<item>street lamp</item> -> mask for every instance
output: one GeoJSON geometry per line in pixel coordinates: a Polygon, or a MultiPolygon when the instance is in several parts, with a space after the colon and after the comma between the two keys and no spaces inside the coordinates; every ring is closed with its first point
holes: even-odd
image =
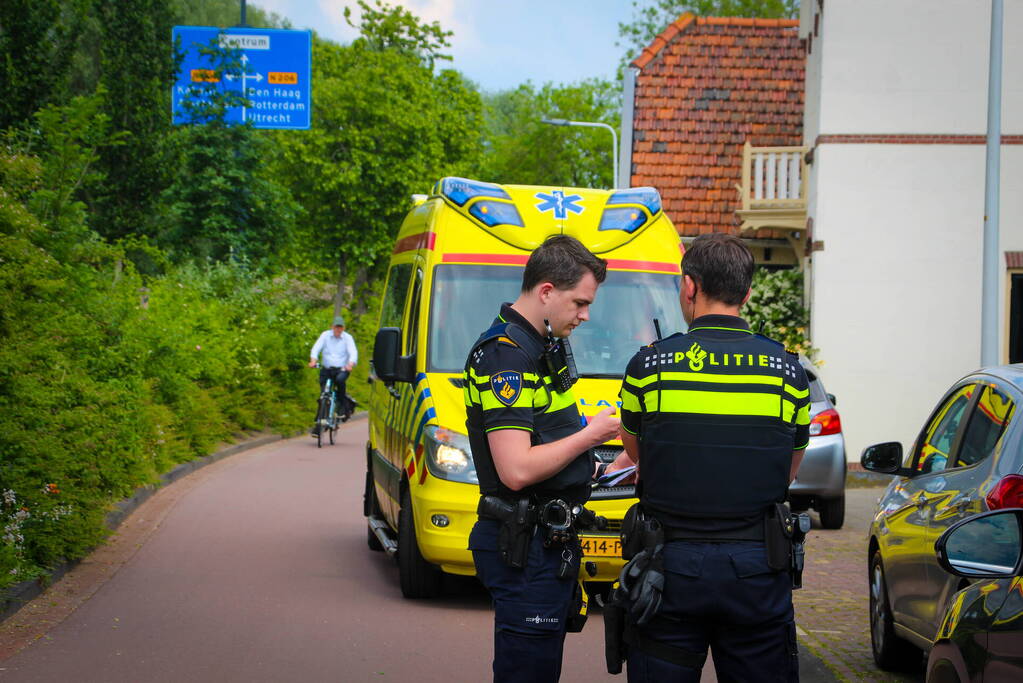
{"type": "Polygon", "coordinates": [[[617,135],[613,127],[607,124],[598,122],[588,122],[544,117],[541,122],[545,124],[560,126],[594,127],[607,129],[612,134],[612,144],[613,190],[618,188],[617,142],[617,135]]]}

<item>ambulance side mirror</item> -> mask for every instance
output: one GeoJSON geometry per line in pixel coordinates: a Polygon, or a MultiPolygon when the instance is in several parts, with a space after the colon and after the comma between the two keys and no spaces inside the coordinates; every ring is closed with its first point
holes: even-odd
{"type": "Polygon", "coordinates": [[[379,329],[376,335],[373,350],[373,366],[376,377],[386,383],[391,383],[397,380],[397,373],[401,335],[401,330],[396,327],[385,327],[379,329]]]}
{"type": "Polygon", "coordinates": [[[372,363],[376,377],[386,384],[391,384],[395,382],[411,382],[415,376],[415,355],[400,356],[402,329],[395,327],[385,327],[379,329],[375,338],[372,363]]]}

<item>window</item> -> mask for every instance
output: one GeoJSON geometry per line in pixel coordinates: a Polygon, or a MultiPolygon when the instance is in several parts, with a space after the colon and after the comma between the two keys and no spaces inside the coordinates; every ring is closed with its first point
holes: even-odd
{"type": "Polygon", "coordinates": [[[978,401],[966,429],[957,461],[957,466],[968,466],[980,462],[993,453],[1013,413],[1014,404],[1010,397],[992,384],[983,388],[983,392],[978,401]]]}
{"type": "MultiPolygon", "coordinates": [[[[607,376],[621,377],[629,360],[641,347],[655,339],[653,320],[657,318],[664,337],[686,329],[678,302],[679,278],[673,275],[636,272],[609,271],[590,310],[590,319],[573,332],[570,339],[578,370],[582,376],[597,377],[607,376]]],[[[441,265],[433,273],[428,354],[430,371],[461,372],[471,346],[496,317],[501,302],[513,302],[519,295],[523,269],[519,267],[471,265],[441,265]]]]}
{"type": "Polygon", "coordinates": [[[959,389],[946,399],[933,418],[925,433],[922,445],[916,457],[916,470],[926,473],[944,470],[948,465],[948,458],[967,407],[978,386],[971,384],[959,389]]]}
{"type": "Polygon", "coordinates": [[[417,267],[410,301],[409,328],[406,332],[406,347],[405,354],[408,355],[415,353],[418,339],[419,316],[423,283],[423,271],[417,267]]]}
{"type": "Polygon", "coordinates": [[[406,297],[412,268],[411,264],[398,264],[391,267],[382,304],[380,320],[380,327],[401,327],[406,297]]]}

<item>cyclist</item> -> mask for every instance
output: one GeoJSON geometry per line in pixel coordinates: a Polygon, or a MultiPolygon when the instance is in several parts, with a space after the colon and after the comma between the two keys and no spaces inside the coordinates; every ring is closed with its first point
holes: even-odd
{"type": "MultiPolygon", "coordinates": [[[[309,367],[316,367],[318,358],[322,355],[319,380],[322,391],[328,378],[332,380],[335,396],[335,404],[340,408],[339,412],[345,412],[346,382],[359,357],[353,337],[345,331],[345,322],[342,316],[335,316],[332,327],[321,334],[310,351],[309,367]]],[[[311,433],[316,435],[321,425],[315,424],[311,433]]]]}

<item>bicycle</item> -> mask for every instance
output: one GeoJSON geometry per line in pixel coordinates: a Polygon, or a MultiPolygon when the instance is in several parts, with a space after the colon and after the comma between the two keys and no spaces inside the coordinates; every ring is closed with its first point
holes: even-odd
{"type": "Polygon", "coordinates": [[[316,421],[317,429],[317,446],[322,448],[323,436],[324,431],[328,432],[329,444],[334,445],[334,433],[337,428],[336,399],[334,393],[333,382],[333,378],[327,378],[318,401],[318,408],[316,421]]]}
{"type": "Polygon", "coordinates": [[[333,377],[328,377],[325,382],[324,387],[318,400],[318,406],[316,422],[318,448],[322,447],[323,433],[326,429],[328,436],[329,444],[333,445],[335,441],[335,433],[340,423],[348,422],[355,409],[356,402],[346,394],[339,415],[334,385],[333,377]]]}

